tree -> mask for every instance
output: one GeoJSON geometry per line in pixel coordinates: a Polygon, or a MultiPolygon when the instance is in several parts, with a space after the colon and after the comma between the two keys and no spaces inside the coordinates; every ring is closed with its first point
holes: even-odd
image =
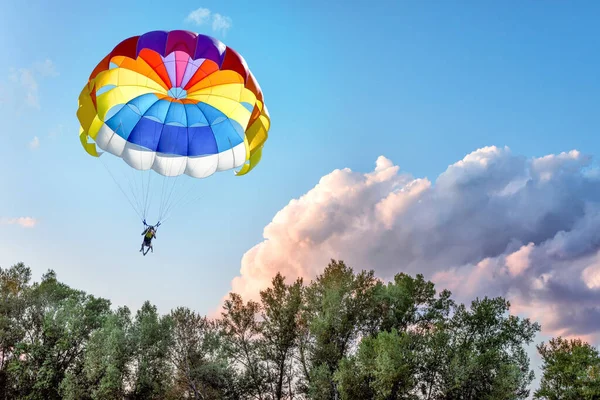
{"type": "Polygon", "coordinates": [[[170,316],[173,324],[173,341],[170,350],[170,359],[175,368],[177,388],[172,395],[179,399],[184,397],[196,399],[231,399],[236,398],[234,372],[229,366],[227,357],[222,350],[221,338],[217,323],[199,315],[187,308],[179,307],[171,312],[170,316]]]}
{"type": "Polygon", "coordinates": [[[131,379],[128,367],[132,363],[133,349],[131,335],[132,324],[131,319],[131,313],[127,307],[122,307],[108,315],[100,328],[93,332],[88,341],[82,371],[71,371],[63,383],[63,395],[66,400],[81,400],[89,398],[95,400],[122,399],[127,392],[125,385],[131,379]]]}
{"type": "Polygon", "coordinates": [[[267,368],[269,390],[271,398],[275,400],[294,398],[295,388],[294,376],[296,375],[293,356],[296,349],[298,336],[298,324],[300,311],[302,304],[302,280],[298,279],[292,285],[286,285],[284,277],[278,272],[272,281],[272,287],[260,292],[262,304],[262,321],[260,328],[262,336],[261,353],[267,368]]]}
{"type": "MultiPolygon", "coordinates": [[[[111,311],[109,301],[86,294],[59,282],[51,270],[43,276],[41,282],[30,284],[31,271],[21,264],[0,272],[0,378],[3,399],[38,399],[93,400],[126,399],[281,400],[303,399],[310,400],[514,400],[527,398],[533,376],[524,346],[532,341],[540,325],[508,314],[510,304],[503,298],[477,299],[468,306],[455,304],[448,290],[439,291],[421,275],[396,274],[390,283],[377,279],[372,271],[355,272],[342,261],[332,260],[321,274],[306,287],[300,278],[288,284],[280,273],[274,276],[270,286],[260,292],[260,302],[244,301],[240,295],[231,292],[223,307],[222,319],[212,320],[182,306],[162,316],[148,300],[134,315],[125,307],[111,311]]],[[[536,393],[537,398],[600,399],[600,364],[598,352],[586,344],[558,340],[538,347],[545,360],[543,385],[536,393]]]]}
{"type": "Polygon", "coordinates": [[[338,383],[338,388],[341,400],[364,399],[382,400],[403,399],[417,399],[412,393],[416,384],[418,363],[417,342],[418,336],[408,332],[399,332],[392,327],[391,331],[383,331],[374,337],[366,337],[361,341],[357,354],[341,361],[338,371],[334,375],[334,381],[338,383]]]}
{"type": "Polygon", "coordinates": [[[228,357],[237,371],[237,390],[243,394],[242,398],[266,400],[268,391],[268,375],[266,366],[260,356],[261,342],[261,327],[256,317],[260,311],[260,304],[251,300],[245,304],[239,294],[231,293],[224,304],[220,324],[223,334],[225,350],[228,357]]]}
{"type": "Polygon", "coordinates": [[[429,374],[431,365],[425,365],[427,358],[422,355],[432,352],[429,346],[434,343],[427,340],[429,333],[437,326],[443,326],[454,302],[450,300],[450,292],[444,290],[437,297],[433,283],[425,281],[422,275],[417,275],[416,279],[400,272],[395,276],[393,281],[386,285],[379,283],[375,286],[371,325],[367,331],[369,335],[361,339],[356,355],[347,356],[342,362],[339,369],[334,375],[334,381],[338,383],[341,399],[353,399],[358,397],[366,399],[414,399],[418,382],[435,378],[429,374]]]}
{"type": "Polygon", "coordinates": [[[539,390],[535,391],[534,397],[538,399],[557,400],[569,400],[573,399],[588,400],[595,400],[600,399],[600,356],[597,349],[579,339],[568,340],[561,337],[557,337],[550,340],[547,344],[543,342],[536,347],[543,360],[542,369],[543,373],[539,390]]]}
{"type": "Polygon", "coordinates": [[[169,349],[172,344],[172,319],[168,316],[161,317],[158,313],[156,307],[146,300],[136,315],[132,329],[134,370],[133,379],[133,388],[131,396],[134,400],[141,399],[164,399],[172,383],[168,357],[169,349]]]}
{"type": "Polygon", "coordinates": [[[70,370],[81,371],[86,343],[91,333],[102,325],[102,321],[109,312],[110,304],[108,300],[95,297],[73,289],[57,281],[54,271],[50,271],[42,277],[42,283],[32,285],[27,296],[27,311],[22,321],[26,336],[16,345],[15,356],[9,365],[9,370],[14,379],[15,396],[25,396],[30,399],[61,399],[61,384],[70,370]]]}
{"type": "Polygon", "coordinates": [[[529,370],[529,360],[524,346],[532,342],[540,327],[537,323],[508,314],[510,303],[502,298],[485,298],[472,301],[470,311],[462,304],[455,308],[453,316],[445,323],[440,325],[431,333],[430,340],[431,348],[424,355],[428,379],[422,382],[423,393],[430,399],[509,400],[524,399],[529,396],[529,386],[534,377],[533,371],[529,370]]]}
{"type": "Polygon", "coordinates": [[[311,398],[324,400],[335,399],[339,394],[333,377],[341,361],[355,349],[361,336],[370,331],[373,324],[375,305],[375,293],[378,282],[372,271],[363,271],[357,274],[342,261],[332,260],[322,274],[305,289],[305,302],[301,323],[303,330],[299,344],[300,348],[302,370],[304,371],[306,383],[305,391],[311,398]]]}
{"type": "Polygon", "coordinates": [[[8,399],[11,386],[10,376],[7,370],[8,365],[15,358],[15,350],[19,342],[23,340],[25,333],[23,321],[25,315],[27,294],[30,287],[29,284],[31,277],[31,270],[22,263],[19,263],[7,269],[0,268],[0,395],[4,400],[8,399]]]}

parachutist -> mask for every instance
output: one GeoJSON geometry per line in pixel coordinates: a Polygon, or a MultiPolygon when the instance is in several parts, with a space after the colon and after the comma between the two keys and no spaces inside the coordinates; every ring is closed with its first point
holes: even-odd
{"type": "Polygon", "coordinates": [[[144,257],[147,253],[150,249],[153,253],[153,247],[151,242],[153,238],[156,238],[156,229],[152,226],[148,226],[142,233],[143,236],[144,234],[144,239],[139,252],[143,252],[144,257]],[[144,247],[148,248],[144,252],[144,247]]]}

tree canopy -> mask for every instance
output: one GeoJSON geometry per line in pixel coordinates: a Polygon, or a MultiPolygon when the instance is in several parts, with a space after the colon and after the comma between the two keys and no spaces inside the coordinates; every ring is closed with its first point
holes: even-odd
{"type": "Polygon", "coordinates": [[[355,271],[342,261],[332,260],[318,277],[307,283],[300,279],[291,282],[278,273],[260,294],[260,301],[247,301],[233,292],[224,303],[221,318],[210,319],[182,306],[162,316],[148,300],[134,313],[126,307],[112,307],[110,301],[72,288],[59,281],[53,270],[43,275],[40,282],[32,282],[31,270],[21,263],[0,271],[0,399],[94,399],[228,399],[401,400],[509,400],[526,399],[533,393],[537,399],[600,399],[600,358],[597,350],[587,343],[556,338],[537,347],[543,361],[541,387],[530,394],[534,375],[526,350],[540,330],[539,324],[510,314],[510,304],[505,298],[477,298],[467,305],[457,303],[448,290],[439,291],[421,275],[396,274],[388,283],[376,277],[373,271],[355,271]]]}

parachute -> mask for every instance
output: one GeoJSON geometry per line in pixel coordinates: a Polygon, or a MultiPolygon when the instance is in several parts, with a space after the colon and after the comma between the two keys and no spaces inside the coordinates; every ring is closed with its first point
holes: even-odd
{"type": "Polygon", "coordinates": [[[122,160],[130,171],[126,173],[130,190],[121,185],[109,168],[111,175],[136,212],[145,223],[152,196],[156,195],[156,176],[162,180],[158,219],[159,224],[167,218],[172,209],[186,199],[185,192],[174,197],[175,181],[182,176],[192,181],[208,177],[219,171],[234,170],[236,176],[246,175],[260,162],[270,126],[270,118],[260,86],[241,55],[215,38],[183,30],[169,31],[154,31],[125,39],[97,64],[80,94],[77,114],[80,124],[80,139],[84,149],[90,155],[102,160],[105,152],[122,160]]]}

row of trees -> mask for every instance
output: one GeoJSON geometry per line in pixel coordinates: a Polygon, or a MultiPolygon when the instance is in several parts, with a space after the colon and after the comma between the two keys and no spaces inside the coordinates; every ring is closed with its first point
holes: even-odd
{"type": "MultiPolygon", "coordinates": [[[[211,320],[183,307],[161,316],[148,301],[133,315],[127,307],[112,309],[109,301],[66,286],[50,270],[39,282],[31,283],[31,270],[21,263],[0,272],[0,398],[5,399],[246,399],[269,400],[282,399],[363,400],[414,399],[527,399],[534,376],[525,349],[541,328],[538,324],[508,314],[510,304],[503,298],[476,299],[469,307],[454,302],[449,291],[436,292],[434,285],[419,275],[412,277],[400,272],[390,283],[377,279],[372,271],[355,272],[340,261],[332,261],[321,275],[307,285],[301,280],[289,283],[280,275],[275,276],[270,287],[261,292],[261,302],[245,301],[233,292],[225,303],[221,319],[211,320]]],[[[585,343],[558,338],[537,347],[544,361],[542,383],[535,397],[549,399],[600,399],[600,358],[596,349],[585,343]]]]}

